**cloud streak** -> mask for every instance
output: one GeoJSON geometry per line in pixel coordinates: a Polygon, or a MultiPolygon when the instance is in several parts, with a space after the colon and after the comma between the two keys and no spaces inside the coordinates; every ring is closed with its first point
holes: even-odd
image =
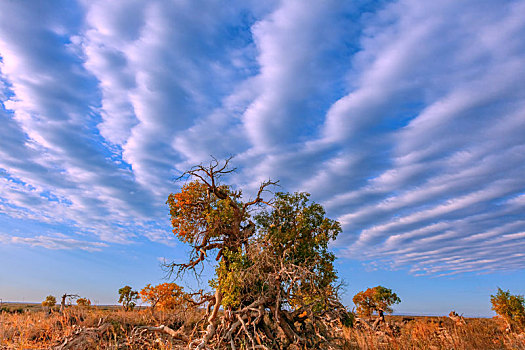
{"type": "Polygon", "coordinates": [[[108,246],[108,244],[101,242],[96,242],[86,241],[65,237],[62,235],[53,236],[49,235],[41,235],[33,237],[26,237],[14,236],[0,235],[0,241],[5,244],[26,245],[33,247],[40,247],[53,250],[83,250],[89,252],[99,251],[108,246]]]}
{"type": "MultiPolygon", "coordinates": [[[[36,8],[20,1],[0,4],[1,109],[0,150],[0,208],[6,219],[59,224],[66,230],[88,235],[93,241],[127,243],[145,239],[172,245],[164,200],[176,187],[171,180],[189,165],[208,160],[210,154],[220,157],[234,154],[239,171],[232,180],[249,189],[268,177],[281,180],[284,190],[307,191],[343,224],[344,232],[335,244],[339,255],[384,268],[407,268],[415,274],[441,275],[525,268],[524,250],[525,136],[525,45],[521,39],[525,34],[525,1],[443,1],[431,4],[412,0],[342,4],[338,1],[310,2],[287,0],[259,4],[255,2],[233,2],[227,7],[216,1],[129,1],[64,3],[51,1],[36,8]]],[[[15,243],[44,246],[45,237],[36,233],[15,243]]],[[[62,243],[50,238],[50,247],[62,243]]]]}

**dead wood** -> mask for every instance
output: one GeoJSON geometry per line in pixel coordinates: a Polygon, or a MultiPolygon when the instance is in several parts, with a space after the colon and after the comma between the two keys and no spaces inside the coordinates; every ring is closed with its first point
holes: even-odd
{"type": "Polygon", "coordinates": [[[161,326],[146,326],[136,327],[133,333],[135,334],[138,333],[143,330],[148,331],[165,333],[173,338],[181,340],[185,342],[189,342],[189,339],[185,333],[184,332],[184,328],[182,327],[175,331],[169,327],[164,325],[159,325],[161,326]]]}
{"type": "Polygon", "coordinates": [[[65,309],[66,303],[66,299],[69,299],[70,303],[72,299],[76,299],[81,297],[80,296],[76,294],[68,294],[66,293],[62,295],[61,300],[60,312],[63,313],[65,309]]]}
{"type": "Polygon", "coordinates": [[[454,310],[450,312],[448,316],[457,326],[461,326],[466,324],[466,322],[462,315],[457,314],[454,310]]]}
{"type": "Polygon", "coordinates": [[[68,337],[66,337],[63,343],[51,349],[55,350],[78,349],[83,349],[88,348],[86,344],[97,344],[101,339],[102,335],[108,331],[112,326],[110,323],[105,323],[100,326],[92,328],[86,328],[80,327],[75,333],[68,337]]]}

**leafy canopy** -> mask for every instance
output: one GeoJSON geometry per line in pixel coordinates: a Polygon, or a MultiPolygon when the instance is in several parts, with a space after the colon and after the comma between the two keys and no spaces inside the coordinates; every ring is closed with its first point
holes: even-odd
{"type": "Polygon", "coordinates": [[[491,295],[491,299],[492,309],[499,315],[504,318],[510,327],[517,325],[518,327],[525,328],[525,300],[523,295],[512,295],[509,290],[503,291],[500,287],[495,295],[491,295]]]}
{"type": "Polygon", "coordinates": [[[43,302],[42,301],[42,306],[47,307],[52,307],[56,305],[56,298],[54,296],[50,295],[49,294],[43,302]]]}
{"type": "Polygon", "coordinates": [[[140,298],[145,302],[149,303],[153,309],[156,307],[161,310],[184,309],[188,307],[188,295],[184,292],[182,287],[174,283],[164,283],[156,286],[152,286],[149,284],[140,291],[140,298]]]}
{"type": "Polygon", "coordinates": [[[133,310],[136,305],[135,301],[138,299],[138,292],[131,289],[133,288],[127,285],[119,289],[118,294],[119,292],[119,298],[118,303],[122,303],[124,310],[128,311],[133,310]]]}
{"type": "MultiPolygon", "coordinates": [[[[309,202],[309,193],[296,193],[292,194],[279,192],[275,195],[271,210],[266,210],[255,217],[259,230],[259,241],[263,243],[260,255],[266,256],[269,262],[279,262],[282,267],[288,267],[292,273],[287,278],[281,281],[281,287],[286,294],[288,306],[292,308],[299,308],[304,305],[326,302],[326,299],[335,296],[337,275],[333,265],[335,258],[334,254],[328,251],[328,245],[330,241],[335,239],[341,230],[340,225],[337,221],[326,218],[324,209],[320,204],[309,202]]],[[[274,264],[270,263],[270,271],[275,268],[274,264]]],[[[253,259],[258,260],[258,256],[254,255],[253,259]]]]}
{"type": "Polygon", "coordinates": [[[77,305],[81,307],[87,307],[91,306],[91,300],[86,298],[78,298],[76,301],[77,305]]]}
{"type": "Polygon", "coordinates": [[[353,298],[353,302],[357,307],[357,313],[366,316],[370,316],[376,311],[380,316],[384,313],[393,313],[392,305],[402,302],[395,292],[394,294],[391,289],[386,288],[382,286],[377,286],[372,288],[369,288],[365,291],[358,292],[353,298]]]}

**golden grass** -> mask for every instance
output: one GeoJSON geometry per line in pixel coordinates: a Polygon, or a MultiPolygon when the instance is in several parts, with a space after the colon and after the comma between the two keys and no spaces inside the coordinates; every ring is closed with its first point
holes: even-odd
{"type": "MultiPolygon", "coordinates": [[[[50,349],[64,343],[67,338],[71,339],[82,330],[95,329],[103,324],[109,324],[108,330],[99,338],[84,338],[81,349],[183,349],[183,343],[163,333],[153,332],[141,332],[139,338],[136,331],[142,326],[156,326],[163,324],[173,329],[183,328],[188,336],[201,315],[196,311],[184,313],[152,313],[148,310],[137,310],[130,312],[109,308],[94,308],[84,309],[70,306],[63,315],[56,311],[48,313],[43,310],[15,313],[1,312],[0,317],[0,349],[50,349]]],[[[525,349],[525,334],[506,333],[503,326],[496,319],[466,318],[466,325],[458,326],[447,317],[417,317],[404,323],[401,316],[391,316],[386,319],[394,327],[386,332],[375,332],[361,329],[351,328],[343,330],[347,341],[346,349],[428,349],[432,350],[445,349],[525,349]]]]}
{"type": "Polygon", "coordinates": [[[443,349],[467,350],[494,349],[525,349],[525,334],[508,333],[504,331],[504,326],[498,319],[478,318],[466,318],[466,325],[457,325],[447,317],[416,317],[412,320],[403,322],[401,316],[389,316],[386,321],[395,326],[392,334],[392,329],[387,332],[377,332],[355,329],[345,329],[345,336],[349,343],[349,349],[368,349],[372,350],[379,349],[397,350],[420,349],[438,350],[443,349]]]}
{"type": "Polygon", "coordinates": [[[167,349],[178,348],[175,340],[166,335],[152,332],[133,339],[133,331],[142,326],[150,326],[163,324],[175,329],[182,327],[190,332],[199,316],[194,314],[182,313],[158,313],[153,314],[148,310],[142,310],[127,312],[116,309],[108,309],[69,307],[63,315],[56,311],[49,313],[42,311],[28,311],[21,313],[15,313],[1,312],[0,317],[0,349],[48,349],[58,346],[64,342],[66,338],[71,337],[85,329],[95,329],[104,324],[110,325],[107,331],[94,343],[90,344],[88,336],[86,343],[82,345],[82,349],[167,349]]]}

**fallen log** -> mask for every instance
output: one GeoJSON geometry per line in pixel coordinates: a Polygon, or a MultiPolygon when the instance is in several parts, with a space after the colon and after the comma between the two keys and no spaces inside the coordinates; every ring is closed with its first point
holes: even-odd
{"type": "Polygon", "coordinates": [[[72,336],[66,337],[63,343],[51,349],[55,350],[80,349],[85,348],[85,343],[94,343],[98,342],[103,334],[109,330],[113,326],[109,323],[105,323],[100,326],[92,328],[81,328],[76,331],[72,336]]]}

